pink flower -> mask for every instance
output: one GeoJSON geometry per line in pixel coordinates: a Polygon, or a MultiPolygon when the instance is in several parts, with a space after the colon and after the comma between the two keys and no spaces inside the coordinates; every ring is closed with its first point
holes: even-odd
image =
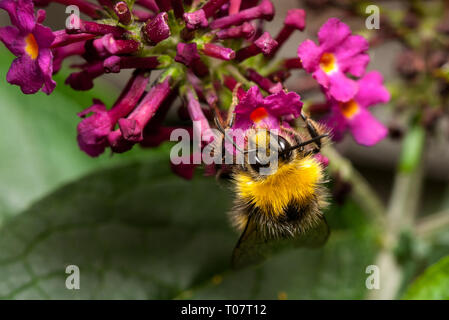
{"type": "Polygon", "coordinates": [[[364,37],[357,35],[352,35],[349,27],[336,18],[330,18],[321,28],[318,33],[319,47],[311,40],[304,41],[298,48],[298,55],[302,62],[303,67],[307,72],[312,73],[314,77],[330,97],[338,101],[347,102],[351,100],[358,90],[357,83],[346,76],[346,72],[358,77],[364,74],[366,67],[369,62],[369,56],[365,53],[368,49],[369,45],[364,37]]]}
{"type": "Polygon", "coordinates": [[[383,80],[382,76],[378,71],[373,71],[368,73],[358,81],[358,90],[353,99],[346,102],[341,102],[331,99],[331,113],[325,120],[326,125],[333,129],[333,137],[336,141],[341,140],[345,132],[349,130],[358,144],[368,146],[372,146],[385,138],[388,132],[387,128],[374,118],[367,108],[371,106],[380,103],[384,103],[388,102],[390,98],[390,94],[382,84],[383,80]]]}
{"type": "Polygon", "coordinates": [[[13,62],[7,76],[7,81],[12,84],[18,85],[24,94],[33,94],[40,90],[48,94],[52,92],[56,85],[52,78],[53,66],[53,56],[50,47],[55,37],[51,29],[46,27],[41,24],[45,18],[45,10],[39,10],[37,16],[34,15],[34,6],[32,0],[0,0],[0,8],[8,12],[11,22],[15,26],[7,26],[0,29],[0,39],[11,52],[17,57],[13,62]]]}
{"type": "Polygon", "coordinates": [[[282,90],[265,98],[261,95],[259,87],[255,86],[250,88],[235,109],[236,118],[233,129],[237,129],[246,130],[250,128],[263,127],[274,129],[279,129],[282,120],[289,120],[300,116],[301,110],[303,104],[300,100],[300,96],[293,92],[286,93],[286,92],[282,90]]]}

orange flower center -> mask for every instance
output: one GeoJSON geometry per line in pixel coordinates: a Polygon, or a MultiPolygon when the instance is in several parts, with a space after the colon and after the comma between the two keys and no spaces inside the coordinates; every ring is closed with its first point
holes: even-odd
{"type": "Polygon", "coordinates": [[[259,107],[252,111],[252,113],[250,114],[250,118],[254,123],[258,123],[259,122],[268,116],[268,113],[265,108],[261,107],[259,107]]]}
{"type": "Polygon", "coordinates": [[[31,59],[35,60],[38,56],[39,52],[39,48],[35,38],[33,34],[30,33],[25,39],[26,44],[25,49],[26,53],[30,56],[31,59]]]}
{"type": "Polygon", "coordinates": [[[324,53],[321,57],[320,62],[320,66],[324,72],[329,73],[330,73],[336,70],[337,68],[336,60],[335,56],[331,53],[324,53]]]}
{"type": "Polygon", "coordinates": [[[346,118],[350,119],[359,111],[359,107],[357,103],[353,100],[351,100],[345,103],[340,103],[339,106],[342,113],[346,118]]]}

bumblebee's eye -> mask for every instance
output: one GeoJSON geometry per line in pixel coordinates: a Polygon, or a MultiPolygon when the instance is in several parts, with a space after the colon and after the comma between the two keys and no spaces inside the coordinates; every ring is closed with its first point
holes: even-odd
{"type": "Polygon", "coordinates": [[[284,151],[287,150],[291,147],[289,143],[286,139],[281,136],[278,136],[278,140],[279,150],[278,149],[279,154],[279,158],[285,161],[289,160],[290,159],[292,155],[292,151],[291,150],[286,152],[284,151]]]}

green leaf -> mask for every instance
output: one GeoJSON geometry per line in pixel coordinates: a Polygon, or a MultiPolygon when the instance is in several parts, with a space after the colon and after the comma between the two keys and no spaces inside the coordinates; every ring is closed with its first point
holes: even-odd
{"type": "Polygon", "coordinates": [[[408,289],[403,298],[410,300],[449,300],[449,256],[447,256],[427,269],[408,289]]]}
{"type": "Polygon", "coordinates": [[[154,152],[150,161],[143,165],[137,164],[105,171],[92,175],[59,190],[33,206],[27,211],[7,221],[0,231],[0,298],[173,298],[186,288],[227,267],[230,253],[237,236],[233,234],[228,225],[225,213],[230,202],[229,193],[218,188],[214,179],[197,178],[193,184],[173,175],[170,169],[168,155],[154,152]],[[80,267],[80,290],[69,290],[65,288],[66,266],[74,264],[80,267]]]}
{"type": "Polygon", "coordinates": [[[32,95],[26,95],[21,92],[19,87],[10,85],[6,81],[6,73],[14,57],[0,45],[0,95],[1,99],[0,110],[0,152],[2,156],[0,160],[0,222],[5,216],[13,214],[26,208],[33,201],[39,198],[53,189],[67,182],[75,179],[101,166],[116,164],[127,158],[133,157],[134,152],[125,156],[116,156],[112,159],[107,153],[99,159],[93,159],[79,150],[76,140],[76,126],[80,120],[75,114],[90,105],[94,96],[101,99],[110,106],[114,98],[119,92],[110,86],[99,83],[94,90],[86,92],[78,92],[63,84],[68,72],[64,72],[56,76],[57,88],[50,96],[40,93],[32,95]]]}
{"type": "MultiPolygon", "coordinates": [[[[63,299],[82,298],[161,299],[184,298],[273,298],[285,295],[289,298],[363,298],[365,294],[365,269],[374,259],[373,234],[369,232],[354,232],[341,226],[333,231],[328,244],[321,250],[304,249],[289,251],[274,257],[261,266],[236,272],[230,270],[230,257],[238,236],[229,226],[226,214],[233,200],[228,187],[219,185],[214,179],[198,176],[192,181],[185,181],[171,174],[167,150],[160,152],[156,149],[148,161],[98,172],[64,187],[32,206],[29,210],[7,221],[0,230],[0,298],[44,298],[63,299]],[[77,265],[80,270],[80,290],[68,290],[65,286],[67,265],[77,265]]],[[[348,211],[345,218],[349,220],[351,215],[364,216],[351,206],[329,212],[331,226],[342,210],[348,211]]]]}

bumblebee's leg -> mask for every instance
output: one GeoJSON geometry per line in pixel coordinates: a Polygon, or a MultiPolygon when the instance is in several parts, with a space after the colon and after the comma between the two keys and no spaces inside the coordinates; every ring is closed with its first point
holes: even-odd
{"type": "MultiPolygon", "coordinates": [[[[314,124],[313,125],[313,120],[312,120],[306,115],[301,110],[301,117],[305,123],[306,124],[306,128],[310,135],[312,139],[317,137],[320,135],[319,134],[314,124]]],[[[314,148],[313,153],[317,153],[320,152],[322,146],[321,139],[318,139],[315,143],[315,145],[318,147],[314,148]]]]}
{"type": "MultiPolygon", "coordinates": [[[[221,141],[221,164],[220,164],[216,174],[216,180],[219,180],[223,175],[223,169],[222,167],[225,162],[226,154],[225,142],[225,138],[223,134],[221,141]]],[[[218,165],[217,166],[218,168],[218,165]]]]}
{"type": "Polygon", "coordinates": [[[237,93],[241,86],[241,83],[238,83],[235,87],[233,91],[232,97],[232,102],[230,107],[228,111],[227,123],[227,127],[230,128],[232,128],[234,124],[236,114],[234,113],[235,109],[239,102],[237,95],[237,93]]]}

